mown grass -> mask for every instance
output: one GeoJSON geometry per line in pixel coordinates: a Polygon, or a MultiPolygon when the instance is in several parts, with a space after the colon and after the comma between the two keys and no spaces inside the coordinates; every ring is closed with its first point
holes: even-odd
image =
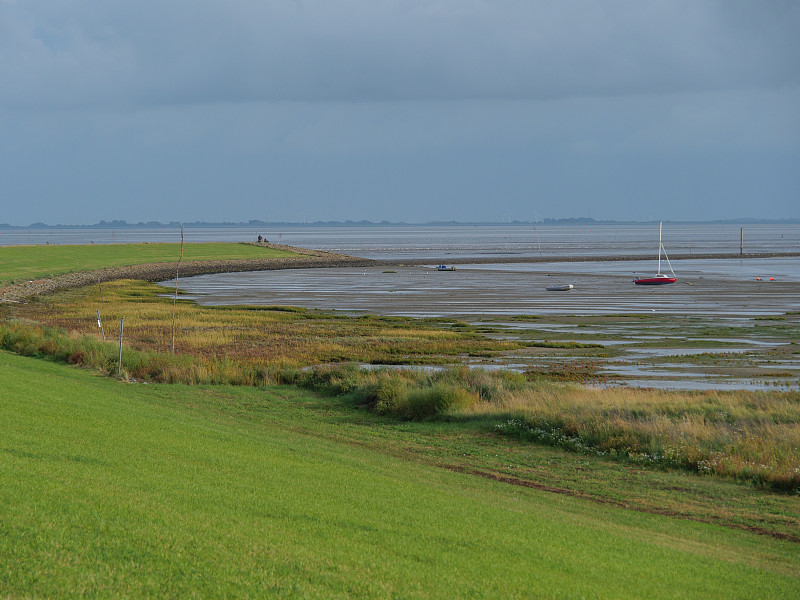
{"type": "Polygon", "coordinates": [[[325,408],[305,392],[289,387],[244,388],[132,385],[50,363],[0,353],[0,554],[0,591],[4,597],[116,597],[493,598],[616,597],[789,598],[798,588],[800,553],[797,544],[724,528],[618,508],[441,469],[389,451],[394,444],[409,445],[423,430],[406,433],[402,428],[358,427],[349,413],[344,428],[330,416],[336,405],[325,408]],[[351,435],[374,435],[376,431],[387,437],[361,445],[351,435]]]}
{"type": "MultiPolygon", "coordinates": [[[[48,277],[64,273],[76,272],[113,267],[177,261],[180,254],[180,244],[168,243],[139,243],[131,244],[48,245],[24,246],[0,246],[0,283],[48,277]]],[[[184,247],[183,261],[197,261],[235,259],[251,259],[286,257],[297,255],[285,250],[240,243],[186,243],[184,247]]]]}

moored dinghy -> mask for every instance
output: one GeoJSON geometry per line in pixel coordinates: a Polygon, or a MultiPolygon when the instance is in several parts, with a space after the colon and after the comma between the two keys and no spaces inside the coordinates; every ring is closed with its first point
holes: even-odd
{"type": "Polygon", "coordinates": [[[564,284],[562,285],[554,285],[546,287],[546,291],[568,291],[574,288],[573,284],[564,284]]]}

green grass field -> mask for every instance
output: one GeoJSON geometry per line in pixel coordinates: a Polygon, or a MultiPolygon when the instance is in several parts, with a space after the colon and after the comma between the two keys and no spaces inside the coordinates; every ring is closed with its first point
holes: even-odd
{"type": "Polygon", "coordinates": [[[424,424],[381,428],[382,443],[359,443],[352,432],[360,427],[372,436],[374,415],[340,428],[336,406],[290,386],[263,388],[127,384],[82,370],[2,352],[0,364],[0,598],[76,597],[509,598],[754,598],[791,598],[800,590],[800,545],[743,531],[634,511],[445,470],[396,447],[421,434],[424,424]]]}
{"type": "MultiPolygon", "coordinates": [[[[0,283],[16,281],[22,279],[36,279],[66,273],[113,267],[165,262],[177,262],[180,255],[180,244],[168,243],[140,243],[138,244],[0,246],[0,283]]],[[[186,243],[184,247],[183,261],[236,259],[253,259],[292,256],[292,252],[266,247],[236,243],[186,243]]]]}
{"type": "MultiPolygon", "coordinates": [[[[452,343],[459,354],[503,349],[501,344],[465,330],[456,336],[448,323],[372,318],[353,319],[294,310],[204,309],[187,302],[178,302],[178,355],[165,354],[172,304],[147,283],[127,281],[94,286],[1,306],[3,346],[36,359],[0,351],[0,598],[154,597],[427,598],[791,598],[800,587],[800,495],[770,491],[724,478],[565,450],[500,434],[497,427],[511,416],[533,419],[543,407],[606,424],[627,405],[640,426],[651,399],[658,410],[697,410],[701,395],[596,392],[538,382],[509,396],[497,388],[495,402],[409,423],[388,410],[368,410],[359,394],[342,391],[371,382],[384,404],[406,388],[384,373],[354,374],[346,365],[301,372],[298,365],[354,360],[348,353],[383,348],[440,360],[452,343]],[[127,335],[123,370],[130,376],[145,358],[191,374],[210,360],[222,372],[209,372],[208,381],[237,381],[240,385],[191,386],[125,382],[99,374],[105,368],[87,359],[97,350],[117,353],[98,342],[94,313],[99,305],[106,320],[124,314],[127,335]],[[307,380],[326,396],[289,384],[307,380]],[[53,356],[87,367],[80,369],[50,362],[53,356]],[[258,375],[255,379],[235,376],[241,366],[258,375]],[[275,364],[263,361],[278,347],[275,364]],[[36,323],[55,325],[64,329],[41,329],[36,323]]],[[[121,245],[0,247],[0,283],[114,266],[176,261],[179,244],[121,245]]],[[[778,445],[773,422],[796,434],[796,394],[746,394],[720,406],[733,415],[741,404],[760,410],[746,423],[767,430],[768,451],[796,452],[796,443],[778,445]]],[[[280,251],[240,244],[186,244],[184,261],[288,256],[280,251]]],[[[500,385],[486,374],[465,375],[484,392],[500,385]]],[[[205,381],[204,377],[137,378],[141,381],[205,381]]],[[[424,395],[410,386],[409,401],[424,395]]],[[[704,400],[713,409],[726,398],[704,400]]]]}

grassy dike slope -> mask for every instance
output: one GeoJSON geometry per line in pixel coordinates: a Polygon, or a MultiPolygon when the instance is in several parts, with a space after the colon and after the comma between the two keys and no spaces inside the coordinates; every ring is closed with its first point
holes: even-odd
{"type": "Polygon", "coordinates": [[[125,384],[84,371],[3,352],[0,361],[0,598],[74,597],[208,597],[606,598],[790,598],[800,589],[800,549],[797,544],[719,527],[630,511],[455,473],[347,444],[302,415],[309,393],[286,386],[266,389],[125,384]]]}
{"type": "MultiPolygon", "coordinates": [[[[139,243],[135,244],[6,246],[0,248],[0,282],[48,277],[64,273],[132,265],[169,262],[176,263],[180,255],[180,244],[170,243],[139,243]]],[[[185,243],[183,261],[208,261],[228,259],[255,259],[291,256],[286,250],[241,243],[185,243]]]]}
{"type": "MultiPolygon", "coordinates": [[[[175,278],[181,245],[164,243],[141,243],[135,244],[40,246],[0,246],[0,301],[18,301],[42,294],[122,279],[133,279],[154,282],[175,278]]],[[[270,244],[224,243],[193,243],[184,245],[180,269],[180,277],[211,273],[263,270],[270,269],[348,266],[370,264],[369,260],[330,253],[270,244]]]]}

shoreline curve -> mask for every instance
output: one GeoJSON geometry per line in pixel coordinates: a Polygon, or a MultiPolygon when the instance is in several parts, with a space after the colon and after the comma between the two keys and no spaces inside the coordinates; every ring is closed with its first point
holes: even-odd
{"type": "MultiPolygon", "coordinates": [[[[392,259],[372,259],[293,247],[269,245],[294,252],[301,256],[287,258],[241,259],[199,261],[185,261],[180,264],[179,277],[185,277],[217,273],[315,268],[411,266],[440,263],[439,258],[392,259]]],[[[52,277],[13,284],[0,288],[0,302],[20,302],[32,296],[122,279],[134,279],[155,282],[175,279],[177,261],[104,268],[96,270],[66,273],[52,277]]],[[[552,263],[557,262],[608,262],[652,260],[652,256],[634,255],[618,255],[614,256],[482,257],[465,257],[448,260],[448,264],[552,263]]],[[[746,259],[792,257],[800,256],[800,252],[782,252],[778,253],[712,253],[672,256],[673,261],[696,259],[746,259]]]]}

